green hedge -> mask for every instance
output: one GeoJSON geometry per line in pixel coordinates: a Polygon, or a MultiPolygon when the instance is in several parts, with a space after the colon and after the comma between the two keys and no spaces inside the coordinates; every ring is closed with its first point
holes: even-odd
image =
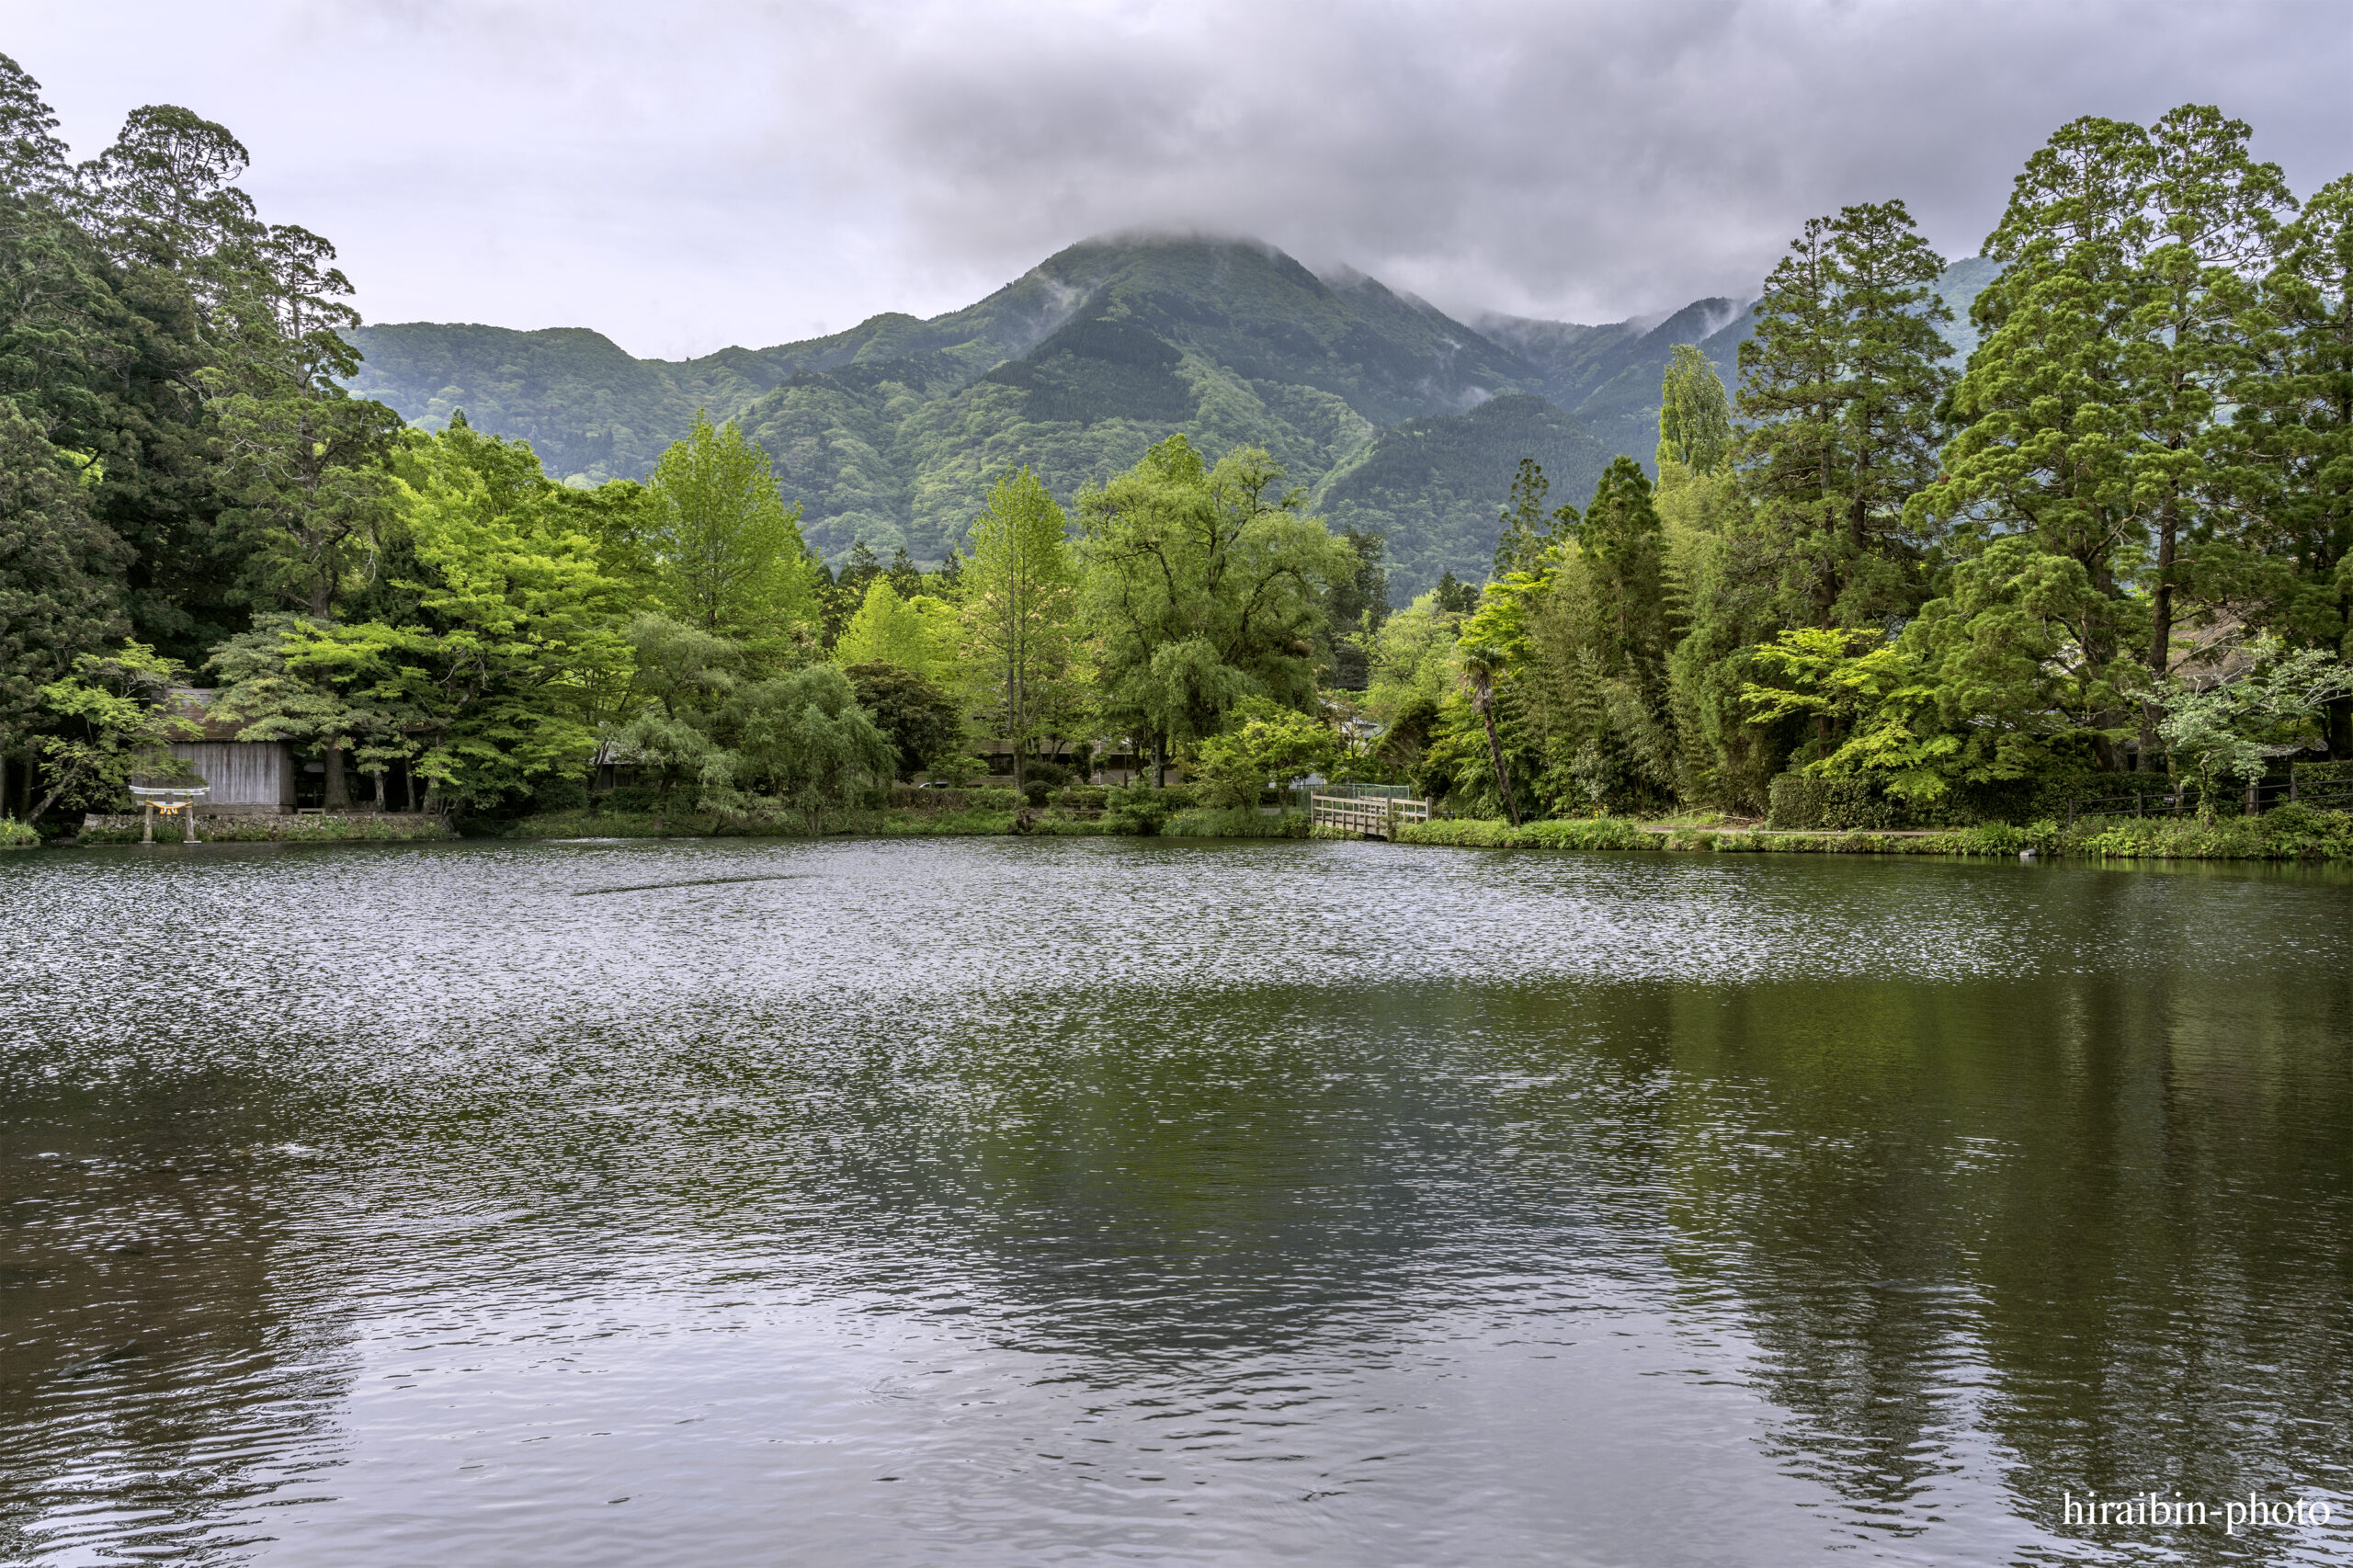
{"type": "Polygon", "coordinates": [[[2337,783],[2353,780],[2353,760],[2322,760],[2318,761],[2298,761],[2291,765],[2292,776],[2298,783],[2337,783]]]}
{"type": "Polygon", "coordinates": [[[1518,847],[1606,850],[1666,848],[1664,836],[1644,832],[1626,819],[1603,817],[1587,819],[1563,819],[1529,823],[1517,828],[1501,820],[1448,819],[1399,824],[1395,842],[1405,844],[1506,848],[1518,847]]]}
{"type": "Polygon", "coordinates": [[[1272,816],[1254,808],[1194,808],[1175,812],[1167,818],[1159,831],[1163,836],[1216,838],[1307,837],[1308,819],[1304,813],[1289,812],[1272,816]]]}
{"type": "MultiPolygon", "coordinates": [[[[1875,831],[1915,830],[2033,821],[2064,816],[2069,800],[2130,793],[2135,776],[2071,768],[2029,778],[1958,785],[1936,803],[1917,807],[1888,794],[1876,780],[1864,778],[1821,778],[1792,772],[1778,776],[1768,782],[1769,826],[1786,830],[1875,831]]],[[[2159,787],[2144,774],[2144,787],[2159,787]]]]}

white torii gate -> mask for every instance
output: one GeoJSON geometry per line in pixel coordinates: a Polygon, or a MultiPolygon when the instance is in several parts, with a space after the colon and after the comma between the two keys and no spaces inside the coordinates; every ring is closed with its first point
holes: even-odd
{"type": "Polygon", "coordinates": [[[184,843],[199,843],[194,820],[193,805],[196,799],[209,794],[209,785],[166,787],[131,785],[131,794],[141,799],[142,807],[142,844],[153,844],[154,815],[159,812],[165,815],[184,814],[186,821],[184,843]]]}

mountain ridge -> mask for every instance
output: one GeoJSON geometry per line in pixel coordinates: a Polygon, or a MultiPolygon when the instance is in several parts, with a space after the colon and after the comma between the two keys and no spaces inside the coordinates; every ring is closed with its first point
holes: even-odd
{"type": "MultiPolygon", "coordinates": [[[[1480,312],[1467,323],[1348,267],[1318,275],[1277,248],[1248,238],[1105,235],[1066,247],[973,304],[927,319],[887,312],[838,333],[756,350],[733,347],[684,361],[638,360],[590,328],[513,329],[424,322],[360,327],[353,335],[365,358],[351,388],[433,429],[462,406],[476,428],[530,440],[551,473],[577,483],[641,476],[703,407],[766,445],[813,548],[835,561],[858,542],[934,562],[956,546],[995,477],[1027,462],[1063,496],[1131,465],[1152,442],[1181,430],[1215,453],[1244,444],[1265,445],[1333,523],[1385,534],[1399,591],[1416,592],[1446,571],[1476,578],[1492,554],[1496,516],[1520,455],[1544,462],[1556,496],[1580,502],[1617,452],[1650,462],[1660,372],[1675,342],[1696,342],[1732,383],[1754,307],[1726,297],[1699,301],[1664,316],[1591,325],[1480,312]]],[[[1954,290],[1973,295],[1984,277],[1952,277],[1954,290]]]]}

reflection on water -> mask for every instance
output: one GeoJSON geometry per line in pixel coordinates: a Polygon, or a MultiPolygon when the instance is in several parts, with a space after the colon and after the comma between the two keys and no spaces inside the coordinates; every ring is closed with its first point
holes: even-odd
{"type": "Polygon", "coordinates": [[[2352,1551],[2353,884],[2321,873],[1421,851],[1376,846],[982,841],[930,844],[164,847],[19,856],[0,872],[0,1555],[24,1562],[552,1562],[1795,1563],[1834,1549],[1893,1562],[2335,1562],[2352,1551]],[[2154,1492],[2212,1504],[2213,1528],[2068,1524],[2063,1502],[2154,1492]],[[2221,1504],[2252,1493],[2308,1520],[2223,1533],[2221,1504]]]}

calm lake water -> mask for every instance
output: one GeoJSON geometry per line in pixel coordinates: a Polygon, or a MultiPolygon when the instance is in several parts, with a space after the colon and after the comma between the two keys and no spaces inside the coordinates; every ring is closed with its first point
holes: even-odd
{"type": "Polygon", "coordinates": [[[347,1564],[1603,1564],[2347,1562],[2353,1540],[2353,881],[2311,871],[1421,850],[1372,845],[1013,841],[137,847],[14,856],[0,875],[0,1560],[347,1564]],[[2068,1522],[2068,1506],[2152,1493],[2209,1505],[2211,1524],[2068,1522]],[[2250,1495],[2285,1522],[2224,1527],[2250,1495]]]}

